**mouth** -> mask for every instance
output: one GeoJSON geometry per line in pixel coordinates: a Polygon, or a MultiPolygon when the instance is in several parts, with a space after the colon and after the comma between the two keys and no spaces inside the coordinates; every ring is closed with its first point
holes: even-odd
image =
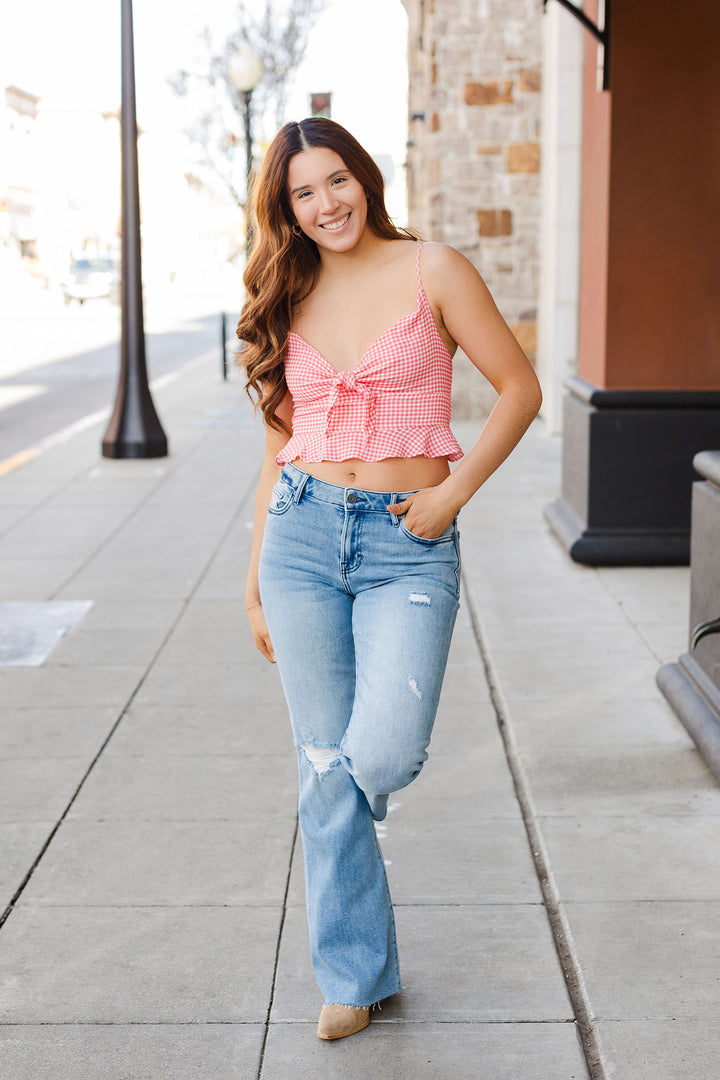
{"type": "Polygon", "coordinates": [[[326,224],[321,224],[320,227],[327,231],[335,231],[341,228],[346,224],[352,214],[349,212],[342,217],[326,224]]]}

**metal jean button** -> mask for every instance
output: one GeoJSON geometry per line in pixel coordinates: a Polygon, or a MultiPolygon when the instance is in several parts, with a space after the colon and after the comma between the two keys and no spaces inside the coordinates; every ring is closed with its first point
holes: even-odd
{"type": "Polygon", "coordinates": [[[349,504],[353,504],[357,502],[357,495],[353,492],[349,492],[346,497],[347,503],[349,504]]]}

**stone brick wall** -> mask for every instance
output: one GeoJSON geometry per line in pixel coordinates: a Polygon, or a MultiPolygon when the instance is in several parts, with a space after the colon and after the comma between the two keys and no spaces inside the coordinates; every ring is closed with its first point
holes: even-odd
{"type": "MultiPolygon", "coordinates": [[[[506,320],[531,359],[535,359],[538,293],[540,209],[540,171],[541,0],[402,0],[408,12],[409,121],[408,182],[409,221],[428,239],[448,243],[464,253],[479,269],[506,320]]],[[[483,415],[494,397],[464,358],[458,359],[454,411],[456,416],[483,415]]]]}

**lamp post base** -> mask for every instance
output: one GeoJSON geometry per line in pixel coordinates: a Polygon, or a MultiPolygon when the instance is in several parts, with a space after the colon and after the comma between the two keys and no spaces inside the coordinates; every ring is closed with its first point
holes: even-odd
{"type": "Polygon", "coordinates": [[[102,457],[114,459],[135,459],[165,457],[168,453],[168,441],[155,409],[147,381],[144,358],[144,349],[128,350],[122,360],[120,380],[114,410],[102,440],[102,457]]]}
{"type": "Polygon", "coordinates": [[[168,455],[167,440],[162,444],[145,442],[137,443],[109,440],[104,439],[102,443],[102,457],[112,459],[144,459],[164,457],[168,455]]]}

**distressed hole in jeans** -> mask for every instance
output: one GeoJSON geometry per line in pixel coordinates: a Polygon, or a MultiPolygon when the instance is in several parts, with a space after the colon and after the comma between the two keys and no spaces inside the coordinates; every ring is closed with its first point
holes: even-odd
{"type": "Polygon", "coordinates": [[[319,778],[328,773],[340,761],[339,748],[335,746],[316,747],[313,743],[303,743],[299,745],[303,751],[308,761],[312,766],[319,778]]]}
{"type": "Polygon", "coordinates": [[[422,693],[415,678],[413,676],[409,676],[408,681],[408,686],[410,691],[418,700],[422,700],[422,693]]]}
{"type": "Polygon", "coordinates": [[[409,593],[409,603],[424,606],[431,606],[431,599],[430,595],[423,593],[409,593]]]}

